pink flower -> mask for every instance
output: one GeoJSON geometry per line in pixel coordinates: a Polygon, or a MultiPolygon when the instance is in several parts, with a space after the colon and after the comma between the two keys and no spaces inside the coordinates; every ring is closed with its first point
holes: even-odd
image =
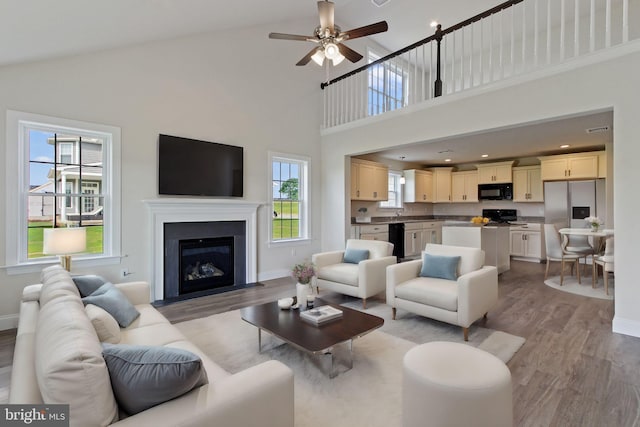
{"type": "Polygon", "coordinates": [[[293,266],[291,275],[298,283],[305,284],[309,284],[311,280],[316,274],[315,265],[312,263],[306,261],[293,266]]]}

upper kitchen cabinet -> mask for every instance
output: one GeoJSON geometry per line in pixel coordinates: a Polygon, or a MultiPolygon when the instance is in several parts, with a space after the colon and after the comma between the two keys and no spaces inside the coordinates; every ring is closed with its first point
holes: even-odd
{"type": "Polygon", "coordinates": [[[591,153],[583,153],[564,155],[540,157],[541,165],[541,177],[543,181],[580,179],[592,179],[597,178],[599,174],[598,165],[599,152],[593,152],[591,153]]]}
{"type": "Polygon", "coordinates": [[[513,187],[514,193],[513,202],[543,202],[543,183],[541,177],[541,166],[526,166],[522,167],[513,167],[513,187]]]}
{"type": "Polygon", "coordinates": [[[481,164],[476,165],[478,170],[478,184],[507,183],[512,183],[512,169],[513,161],[507,161],[509,162],[504,162],[481,164]]]}
{"type": "Polygon", "coordinates": [[[453,167],[444,167],[440,168],[432,168],[433,178],[433,203],[440,203],[451,202],[451,198],[452,184],[451,180],[453,167]]]}
{"type": "Polygon", "coordinates": [[[451,188],[452,202],[478,202],[478,173],[475,171],[453,172],[451,176],[451,181],[452,183],[451,188]]]}
{"type": "Polygon", "coordinates": [[[351,200],[376,201],[381,201],[388,200],[388,166],[374,162],[358,159],[351,159],[351,200]]]}
{"type": "Polygon", "coordinates": [[[404,193],[404,201],[411,203],[432,203],[434,199],[433,196],[433,174],[431,171],[417,170],[413,169],[411,170],[405,170],[403,173],[405,178],[404,193]]]}

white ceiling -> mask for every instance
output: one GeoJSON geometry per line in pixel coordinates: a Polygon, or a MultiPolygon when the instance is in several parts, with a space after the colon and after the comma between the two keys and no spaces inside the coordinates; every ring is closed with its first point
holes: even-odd
{"type": "MultiPolygon", "coordinates": [[[[229,1],[195,0],[0,0],[0,66],[72,55],[200,33],[213,32],[264,25],[271,31],[296,33],[290,27],[295,20],[313,21],[317,16],[316,0],[251,0],[229,1]]],[[[586,128],[612,124],[612,114],[607,113],[490,132],[459,137],[427,144],[419,143],[389,151],[382,155],[395,159],[405,155],[405,161],[421,162],[425,164],[441,164],[447,156],[457,163],[481,161],[480,154],[490,154],[487,160],[557,152],[561,143],[571,144],[573,149],[602,147],[605,142],[612,141],[612,132],[589,135],[584,132],[586,128]],[[439,153],[449,149],[452,153],[439,153]]],[[[501,0],[391,0],[381,7],[375,6],[371,0],[335,0],[336,23],[346,30],[383,20],[389,22],[389,31],[371,37],[388,50],[396,50],[433,34],[430,22],[435,19],[446,28],[501,3],[501,0]]],[[[306,46],[301,46],[301,55],[307,52],[306,46]]],[[[314,28],[309,28],[308,34],[312,34],[314,28]]]]}
{"type": "MultiPolygon", "coordinates": [[[[169,39],[193,34],[273,24],[272,32],[291,32],[283,22],[292,20],[313,18],[317,16],[316,0],[241,0],[237,1],[183,0],[0,0],[0,66],[11,64],[90,52],[156,40],[169,39]]],[[[371,0],[335,0],[336,23],[346,30],[382,20],[388,20],[389,32],[372,37],[381,45],[391,50],[397,50],[434,33],[428,24],[435,19],[442,23],[445,28],[501,3],[501,0],[393,0],[381,7],[375,6],[371,0]]],[[[315,28],[309,28],[310,35],[315,28]]]]}

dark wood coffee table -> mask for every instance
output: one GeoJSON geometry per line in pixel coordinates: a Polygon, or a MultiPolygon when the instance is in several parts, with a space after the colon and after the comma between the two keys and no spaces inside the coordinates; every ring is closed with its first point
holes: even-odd
{"type": "Polygon", "coordinates": [[[343,314],[341,318],[317,326],[300,319],[300,312],[303,308],[293,310],[283,310],[279,308],[276,301],[241,309],[241,315],[242,319],[258,328],[258,350],[262,353],[262,334],[263,330],[311,356],[312,360],[320,362],[321,368],[332,378],[339,374],[339,363],[346,367],[343,371],[350,370],[353,364],[352,357],[352,341],[382,326],[384,322],[382,318],[342,306],[328,303],[317,297],[314,306],[330,305],[342,310],[343,314]]]}

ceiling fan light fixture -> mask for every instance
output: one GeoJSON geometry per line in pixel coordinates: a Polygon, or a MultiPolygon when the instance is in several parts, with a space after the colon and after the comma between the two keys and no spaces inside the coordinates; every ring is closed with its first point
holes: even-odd
{"type": "Polygon", "coordinates": [[[333,59],[338,57],[338,55],[341,55],[338,47],[335,43],[329,42],[324,47],[324,54],[326,58],[333,60],[333,59]]]}
{"type": "Polygon", "coordinates": [[[324,51],[320,48],[318,48],[311,58],[317,65],[322,66],[324,62],[325,56],[325,55],[324,51]]]}
{"type": "Polygon", "coordinates": [[[332,60],[333,66],[336,66],[342,62],[345,58],[342,54],[338,52],[338,55],[333,58],[332,60]]]}

